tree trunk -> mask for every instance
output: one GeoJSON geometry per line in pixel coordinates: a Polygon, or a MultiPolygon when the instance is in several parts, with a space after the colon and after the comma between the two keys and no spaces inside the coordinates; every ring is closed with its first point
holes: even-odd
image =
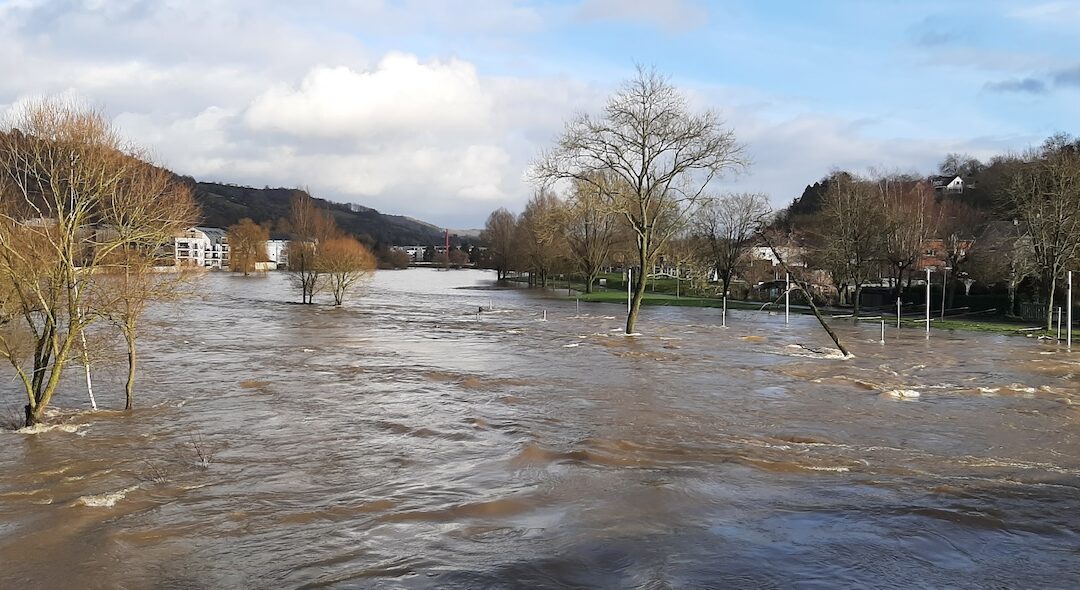
{"type": "Polygon", "coordinates": [[[599,273],[599,269],[594,269],[589,273],[587,277],[587,281],[585,287],[585,293],[589,294],[593,292],[593,285],[596,280],[599,273]]]}
{"type": "Polygon", "coordinates": [[[1009,299],[1008,307],[1007,316],[1015,316],[1015,304],[1016,292],[1017,286],[1010,282],[1008,286],[1008,301],[1009,299]]]}
{"type": "Polygon", "coordinates": [[[853,302],[853,319],[857,320],[859,316],[861,295],[862,289],[863,287],[861,283],[856,283],[855,288],[853,302]]]}
{"type": "Polygon", "coordinates": [[[1046,313],[1046,327],[1047,331],[1051,331],[1053,327],[1054,300],[1056,288],[1056,281],[1053,277],[1049,280],[1048,291],[1048,299],[1046,313]]]}
{"type": "Polygon", "coordinates": [[[131,335],[126,335],[127,345],[128,370],[127,379],[125,385],[125,411],[129,411],[133,409],[133,398],[137,363],[135,335],[131,335]]]}
{"type": "Polygon", "coordinates": [[[639,267],[631,303],[631,308],[628,314],[625,332],[627,334],[635,333],[635,327],[642,300],[646,289],[646,278],[644,270],[647,262],[645,253],[647,248],[643,246],[639,248],[639,267]]]}

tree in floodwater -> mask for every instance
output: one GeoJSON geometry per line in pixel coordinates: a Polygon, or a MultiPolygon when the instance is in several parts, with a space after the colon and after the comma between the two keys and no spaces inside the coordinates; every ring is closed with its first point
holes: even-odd
{"type": "Polygon", "coordinates": [[[99,272],[121,270],[126,263],[121,251],[162,247],[162,235],[170,239],[177,229],[190,225],[193,219],[174,219],[131,191],[147,171],[147,165],[122,143],[102,114],[57,100],[45,100],[24,106],[0,133],[0,283],[6,291],[2,314],[7,322],[0,326],[0,355],[8,360],[26,394],[25,421],[28,426],[40,422],[87,327],[102,316],[94,306],[99,272]]]}
{"type": "Polygon", "coordinates": [[[316,265],[325,278],[327,287],[332,294],[336,306],[341,306],[346,295],[374,274],[376,266],[375,256],[365,246],[353,237],[335,237],[319,243],[316,259],[316,265]]]}
{"type": "Polygon", "coordinates": [[[715,113],[709,111],[699,114],[692,113],[683,94],[666,79],[655,71],[639,67],[636,76],[628,81],[609,99],[601,116],[581,115],[570,122],[554,149],[537,163],[534,172],[543,181],[569,179],[594,184],[608,212],[625,218],[635,237],[639,272],[635,274],[634,291],[626,325],[626,333],[633,333],[646,286],[645,276],[670,237],[678,232],[713,180],[725,172],[745,167],[742,151],[732,131],[724,127],[715,113]],[[607,190],[595,181],[599,174],[611,174],[618,182],[607,190]]]}
{"type": "Polygon", "coordinates": [[[246,276],[255,269],[257,262],[265,259],[267,255],[266,244],[269,239],[269,230],[248,218],[244,218],[228,228],[227,237],[229,245],[229,264],[231,272],[241,272],[246,276]]]}
{"type": "Polygon", "coordinates": [[[292,236],[288,248],[288,269],[294,286],[301,292],[303,304],[313,304],[313,296],[324,287],[317,259],[318,244],[339,236],[339,232],[332,216],[326,211],[317,207],[313,199],[305,192],[298,192],[292,197],[289,224],[292,230],[292,236]]]}

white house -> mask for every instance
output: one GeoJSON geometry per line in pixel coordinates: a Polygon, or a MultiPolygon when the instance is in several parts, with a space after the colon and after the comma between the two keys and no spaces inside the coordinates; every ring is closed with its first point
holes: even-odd
{"type": "Polygon", "coordinates": [[[174,239],[174,249],[177,265],[204,268],[219,268],[228,267],[229,262],[229,249],[225,230],[220,228],[198,227],[193,227],[174,239]]]}
{"type": "Polygon", "coordinates": [[[288,250],[289,240],[267,240],[266,245],[267,255],[267,259],[275,265],[273,266],[282,267],[288,264],[288,250]]]}

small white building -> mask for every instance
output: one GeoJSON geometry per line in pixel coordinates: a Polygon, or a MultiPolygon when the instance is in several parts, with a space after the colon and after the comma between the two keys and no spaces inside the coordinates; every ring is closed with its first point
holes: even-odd
{"type": "Polygon", "coordinates": [[[229,264],[229,248],[225,230],[220,228],[200,227],[193,227],[174,239],[174,252],[177,265],[202,268],[226,268],[229,264]]]}
{"type": "Polygon", "coordinates": [[[275,266],[279,268],[286,266],[288,263],[288,252],[289,240],[267,240],[266,244],[267,258],[275,266]]]}

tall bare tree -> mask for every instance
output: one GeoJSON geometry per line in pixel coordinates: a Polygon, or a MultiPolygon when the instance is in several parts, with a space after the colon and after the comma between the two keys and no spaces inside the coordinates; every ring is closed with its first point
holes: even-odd
{"type": "Polygon", "coordinates": [[[828,189],[823,199],[822,216],[822,252],[827,264],[841,281],[837,288],[846,288],[845,282],[854,287],[853,316],[859,316],[862,287],[874,278],[880,276],[880,263],[882,259],[882,231],[883,219],[881,202],[876,193],[874,183],[868,180],[839,173],[830,178],[828,189]]]}
{"type": "Polygon", "coordinates": [[[730,289],[730,284],[740,265],[745,264],[753,239],[770,211],[767,196],[750,192],[724,195],[706,200],[694,216],[691,228],[695,241],[703,246],[711,267],[722,284],[722,296],[728,296],[730,289]]]}
{"type": "Polygon", "coordinates": [[[1080,251],[1080,146],[1065,135],[1050,137],[1041,148],[1025,155],[1018,164],[1013,165],[1003,192],[1004,200],[1027,230],[1042,283],[1043,304],[1046,312],[1046,325],[1048,330],[1052,328],[1057,283],[1063,279],[1069,264],[1075,262],[1080,251]]]}
{"type": "Polygon", "coordinates": [[[920,258],[929,240],[937,236],[940,225],[940,207],[936,204],[934,189],[927,183],[893,175],[877,179],[875,185],[880,202],[882,220],[881,233],[881,256],[892,275],[894,298],[900,298],[904,278],[909,276],[920,258]]]}
{"type": "Polygon", "coordinates": [[[530,282],[538,280],[541,286],[547,286],[547,281],[565,257],[565,241],[558,225],[563,204],[553,193],[541,190],[529,200],[519,220],[519,230],[517,234],[521,251],[530,274],[530,282]]]}
{"type": "Polygon", "coordinates": [[[616,181],[609,173],[599,178],[593,183],[574,181],[572,191],[562,210],[561,232],[566,242],[568,255],[573,265],[584,277],[586,293],[591,293],[601,270],[605,264],[609,262],[612,251],[625,237],[625,221],[619,216],[610,213],[605,205],[604,192],[612,190],[611,185],[616,181]]]}
{"type": "Polygon", "coordinates": [[[340,235],[333,218],[328,212],[318,207],[307,192],[298,192],[292,197],[289,224],[292,230],[292,236],[288,249],[289,270],[294,286],[302,293],[302,304],[312,304],[314,295],[323,287],[321,279],[321,271],[317,262],[317,252],[319,243],[335,238],[340,235]]]}
{"type": "Polygon", "coordinates": [[[0,355],[9,361],[26,393],[25,420],[28,426],[40,421],[61,381],[62,374],[86,328],[101,316],[93,309],[95,277],[100,271],[124,264],[123,250],[153,252],[178,228],[190,224],[192,220],[176,218],[140,191],[147,168],[123,143],[101,114],[63,101],[45,100],[26,106],[0,133],[0,275],[10,288],[4,308],[17,313],[18,321],[9,321],[0,332],[0,355]]]}
{"type": "Polygon", "coordinates": [[[668,239],[683,225],[689,213],[695,208],[713,179],[725,172],[740,168],[746,164],[732,131],[724,127],[715,112],[691,113],[683,94],[657,71],[639,67],[636,76],[628,81],[610,98],[601,116],[581,115],[568,123],[566,131],[557,144],[535,167],[535,173],[543,180],[574,179],[595,185],[608,211],[625,217],[635,236],[639,271],[635,277],[634,292],[625,331],[633,334],[646,285],[645,276],[668,239]],[[613,189],[604,187],[595,180],[602,174],[612,174],[618,181],[613,189]]]}
{"type": "Polygon", "coordinates": [[[489,215],[480,238],[487,243],[489,264],[497,271],[497,280],[501,280],[507,277],[508,272],[515,269],[515,235],[517,223],[514,215],[504,208],[500,208],[489,215]]]}

